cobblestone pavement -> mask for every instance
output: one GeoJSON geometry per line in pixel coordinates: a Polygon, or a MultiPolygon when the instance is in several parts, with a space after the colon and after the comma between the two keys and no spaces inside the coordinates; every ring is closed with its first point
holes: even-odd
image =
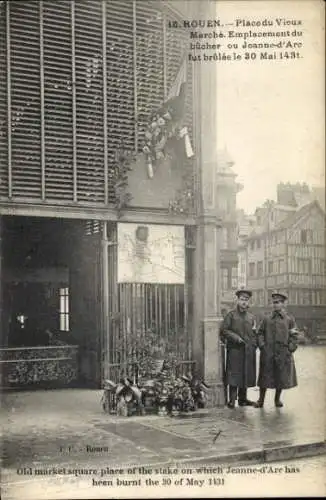
{"type": "MultiPolygon", "coordinates": [[[[299,387],[284,392],[284,408],[276,409],[273,404],[273,391],[268,391],[265,407],[259,410],[251,407],[231,409],[225,408],[199,411],[183,418],[150,416],[125,418],[104,414],[100,406],[101,391],[72,389],[25,392],[12,392],[4,395],[1,415],[3,432],[3,482],[29,482],[28,468],[78,467],[87,469],[109,467],[125,467],[144,464],[178,464],[190,461],[208,462],[245,460],[249,451],[254,458],[254,451],[284,448],[288,446],[318,443],[325,440],[326,347],[305,346],[299,348],[295,356],[299,381],[299,387]]],[[[248,395],[252,400],[258,397],[258,389],[250,389],[248,395]]]]}

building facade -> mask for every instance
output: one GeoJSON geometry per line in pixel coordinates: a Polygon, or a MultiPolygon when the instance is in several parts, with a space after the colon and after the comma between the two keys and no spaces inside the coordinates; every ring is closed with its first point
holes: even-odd
{"type": "Polygon", "coordinates": [[[238,260],[238,281],[239,287],[247,287],[247,277],[248,273],[247,264],[247,245],[246,240],[252,231],[255,225],[256,221],[255,216],[246,214],[241,208],[237,212],[237,238],[238,260]]]}
{"type": "MultiPolygon", "coordinates": [[[[151,1],[139,0],[39,1],[1,2],[1,25],[0,56],[3,70],[0,77],[1,141],[0,186],[2,299],[1,324],[4,333],[1,355],[5,384],[22,384],[50,380],[53,373],[60,375],[77,369],[71,376],[98,387],[107,376],[114,377],[130,360],[130,339],[150,332],[174,345],[181,362],[186,368],[195,362],[196,369],[211,385],[211,404],[223,404],[224,399],[218,330],[220,318],[219,261],[220,220],[217,211],[214,145],[216,141],[216,95],[207,100],[208,89],[215,88],[215,71],[208,65],[188,64],[183,73],[184,92],[181,125],[188,133],[195,155],[185,154],[181,137],[172,132],[172,148],[151,164],[153,174],[149,176],[149,160],[144,148],[149,131],[177,84],[189,42],[186,30],[172,29],[173,22],[202,15],[214,19],[215,2],[151,1]],[[49,344],[48,339],[58,332],[62,343],[49,344]],[[128,263],[131,258],[139,265],[131,269],[128,263]]],[[[180,93],[172,95],[171,107],[180,104],[180,93]]]]}
{"type": "Polygon", "coordinates": [[[326,331],[325,317],[326,309],[325,229],[325,214],[317,201],[313,201],[298,208],[285,206],[274,203],[267,203],[262,209],[257,209],[256,214],[264,224],[256,227],[246,239],[247,286],[253,291],[253,308],[258,312],[265,312],[271,302],[271,294],[275,289],[288,295],[288,308],[294,313],[301,328],[306,327],[313,336],[326,331]]]}

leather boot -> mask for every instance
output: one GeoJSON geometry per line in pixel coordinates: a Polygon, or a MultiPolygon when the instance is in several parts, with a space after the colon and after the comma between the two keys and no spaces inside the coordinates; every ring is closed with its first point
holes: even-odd
{"type": "Polygon", "coordinates": [[[262,408],[264,406],[264,402],[266,393],[266,389],[264,388],[260,388],[260,393],[258,401],[254,404],[254,407],[257,408],[262,408]]]}
{"type": "Polygon", "coordinates": [[[279,408],[283,407],[283,404],[280,399],[281,394],[282,390],[280,389],[276,389],[275,393],[275,397],[274,402],[275,402],[275,406],[279,408]]]}
{"type": "Polygon", "coordinates": [[[237,387],[233,386],[229,386],[229,401],[227,405],[229,409],[234,409],[235,405],[235,403],[237,395],[237,387]]]}
{"type": "Polygon", "coordinates": [[[252,406],[255,404],[254,402],[247,399],[247,389],[245,388],[239,388],[238,393],[238,402],[239,406],[252,406]]]}

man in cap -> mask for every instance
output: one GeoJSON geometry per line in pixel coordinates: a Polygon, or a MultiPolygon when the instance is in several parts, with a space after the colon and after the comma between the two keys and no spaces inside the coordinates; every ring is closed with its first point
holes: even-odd
{"type": "Polygon", "coordinates": [[[285,304],[287,297],[284,293],[274,292],[272,295],[273,311],[263,319],[258,329],[258,346],[260,350],[260,364],[258,380],[257,384],[260,389],[260,395],[255,407],[262,408],[264,404],[266,389],[275,389],[275,398],[274,400],[276,408],[284,406],[280,399],[282,390],[291,388],[297,386],[297,379],[293,353],[297,348],[298,343],[297,338],[298,332],[294,317],[289,314],[285,309],[285,304]]]}
{"type": "Polygon", "coordinates": [[[227,313],[222,322],[220,332],[222,340],[226,341],[227,348],[225,376],[225,382],[229,387],[229,395],[228,408],[234,408],[237,397],[239,406],[251,406],[255,404],[247,399],[247,387],[251,387],[256,385],[256,349],[255,320],[253,315],[248,311],[249,305],[249,301],[252,295],[251,290],[241,289],[236,292],[237,302],[235,309],[227,313]]]}

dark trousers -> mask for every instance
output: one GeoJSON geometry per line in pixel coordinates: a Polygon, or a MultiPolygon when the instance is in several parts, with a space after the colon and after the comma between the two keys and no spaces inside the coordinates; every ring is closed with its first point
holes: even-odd
{"type": "MultiPolygon", "coordinates": [[[[260,388],[259,402],[262,403],[264,403],[266,393],[267,389],[265,388],[260,388]]],[[[274,398],[276,402],[279,401],[280,401],[281,393],[282,393],[282,389],[275,389],[275,396],[274,398]]]]}
{"type": "Polygon", "coordinates": [[[247,388],[242,388],[234,386],[229,386],[229,401],[233,403],[235,402],[238,397],[239,402],[243,401],[246,401],[247,399],[247,388]]]}
{"type": "Polygon", "coordinates": [[[246,401],[247,399],[247,388],[238,388],[238,399],[241,403],[241,401],[246,401]]]}

